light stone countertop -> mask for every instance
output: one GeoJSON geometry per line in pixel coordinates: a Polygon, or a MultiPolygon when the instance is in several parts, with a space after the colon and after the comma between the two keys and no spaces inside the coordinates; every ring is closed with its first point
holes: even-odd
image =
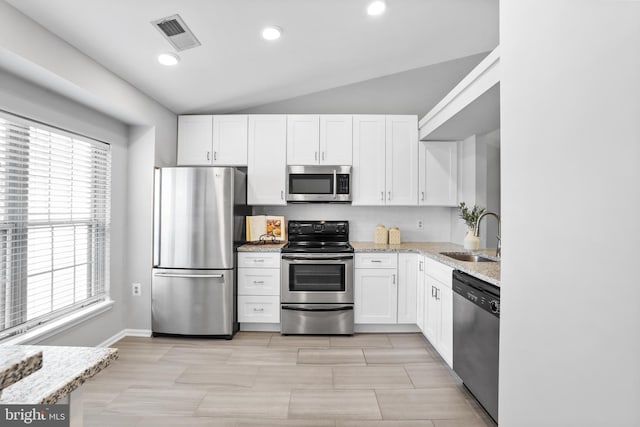
{"type": "Polygon", "coordinates": [[[49,346],[0,346],[0,349],[17,349],[14,351],[41,352],[42,356],[42,368],[4,389],[0,400],[0,404],[52,404],[65,397],[84,383],[87,379],[92,377],[105,368],[118,357],[118,350],[113,348],[75,347],[49,346]]]}
{"type": "Polygon", "coordinates": [[[42,351],[32,348],[26,348],[23,346],[0,346],[0,393],[4,389],[17,382],[36,371],[42,367],[42,351]]]}
{"type": "Polygon", "coordinates": [[[496,260],[495,253],[495,249],[485,249],[477,251],[470,251],[466,250],[460,245],[447,242],[405,242],[398,245],[380,244],[376,244],[372,242],[355,242],[351,241],[350,243],[354,248],[356,253],[381,252],[419,253],[451,267],[471,275],[494,285],[500,288],[500,262],[470,262],[460,261],[440,254],[440,252],[466,252],[481,255],[496,260]]]}
{"type": "Polygon", "coordinates": [[[256,244],[245,244],[237,248],[237,252],[280,252],[281,250],[288,242],[280,242],[282,243],[256,244]]]}

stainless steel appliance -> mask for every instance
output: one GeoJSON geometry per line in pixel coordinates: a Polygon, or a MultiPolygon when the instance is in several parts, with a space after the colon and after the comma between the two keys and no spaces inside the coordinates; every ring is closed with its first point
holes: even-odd
{"type": "Polygon", "coordinates": [[[494,420],[498,422],[498,373],[499,351],[500,295],[499,288],[476,278],[456,270],[453,275],[453,368],[466,386],[494,420]]]}
{"type": "Polygon", "coordinates": [[[287,173],[287,201],[292,202],[351,202],[351,166],[288,166],[287,173]]]}
{"type": "Polygon", "coordinates": [[[156,169],[154,212],[154,255],[152,275],[152,330],[154,334],[170,334],[232,337],[237,328],[236,301],[235,244],[244,240],[244,216],[247,212],[246,201],[246,174],[236,169],[227,167],[173,167],[156,169]]]}
{"type": "Polygon", "coordinates": [[[348,229],[349,225],[347,221],[289,221],[288,226],[289,243],[282,250],[281,287],[281,334],[329,334],[352,335],[354,330],[353,293],[353,272],[354,250],[348,242],[348,229]]]}

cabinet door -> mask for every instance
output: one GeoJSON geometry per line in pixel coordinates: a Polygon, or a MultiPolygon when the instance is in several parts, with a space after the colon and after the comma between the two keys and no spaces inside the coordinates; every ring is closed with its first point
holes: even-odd
{"type": "Polygon", "coordinates": [[[416,301],[418,276],[422,274],[419,270],[420,261],[419,263],[420,256],[416,254],[398,254],[398,305],[397,324],[416,324],[417,320],[417,306],[416,301]]]}
{"type": "Polygon", "coordinates": [[[211,115],[189,115],[178,117],[178,138],[177,165],[210,165],[212,161],[213,125],[213,120],[211,115]]]}
{"type": "Polygon", "coordinates": [[[420,142],[419,149],[420,170],[419,187],[419,205],[442,206],[457,206],[458,202],[457,163],[457,147],[458,145],[456,141],[430,141],[426,142],[420,142]]]}
{"type": "Polygon", "coordinates": [[[287,165],[317,165],[320,161],[319,136],[319,115],[287,115],[287,165]]]}
{"type": "Polygon", "coordinates": [[[453,349],[452,350],[453,342],[453,309],[452,305],[453,299],[453,291],[445,286],[441,286],[438,297],[441,308],[441,332],[438,351],[450,367],[452,367],[453,349]]]}
{"type": "Polygon", "coordinates": [[[353,137],[352,115],[320,115],[320,163],[328,165],[352,165],[353,137]]]}
{"type": "Polygon", "coordinates": [[[418,268],[418,273],[416,283],[416,323],[420,330],[424,332],[425,306],[425,286],[424,263],[424,257],[419,255],[418,268]]]}
{"type": "Polygon", "coordinates": [[[384,206],[386,201],[385,190],[385,115],[354,115],[353,120],[353,168],[352,172],[353,182],[352,205],[384,206]]]}
{"type": "Polygon", "coordinates": [[[249,205],[285,205],[286,159],[286,115],[250,115],[249,119],[248,172],[247,196],[249,205]]]}
{"type": "Polygon", "coordinates": [[[219,115],[213,117],[213,165],[247,166],[248,134],[248,115],[219,115]]]}
{"type": "Polygon", "coordinates": [[[441,305],[436,297],[439,289],[439,282],[427,275],[425,282],[426,311],[424,332],[426,337],[435,348],[439,350],[439,344],[441,325],[441,305]]]}
{"type": "Polygon", "coordinates": [[[354,306],[355,323],[368,324],[395,324],[397,320],[397,269],[377,269],[355,269],[354,306]]]}
{"type": "Polygon", "coordinates": [[[418,131],[417,116],[386,116],[386,205],[416,206],[418,199],[418,131]]]}

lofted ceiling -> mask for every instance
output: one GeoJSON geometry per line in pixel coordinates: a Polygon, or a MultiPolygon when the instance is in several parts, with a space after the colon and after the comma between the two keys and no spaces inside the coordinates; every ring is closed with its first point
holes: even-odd
{"type": "Polygon", "coordinates": [[[375,18],[365,13],[368,0],[12,0],[6,0],[15,8],[176,113],[226,113],[448,61],[491,50],[498,44],[498,0],[387,0],[387,12],[375,18]],[[180,53],[181,61],[175,68],[158,65],[156,57],[160,53],[174,50],[150,22],[176,13],[180,15],[203,45],[180,53]],[[283,30],[282,39],[267,43],[259,34],[265,25],[279,25],[283,30]]]}

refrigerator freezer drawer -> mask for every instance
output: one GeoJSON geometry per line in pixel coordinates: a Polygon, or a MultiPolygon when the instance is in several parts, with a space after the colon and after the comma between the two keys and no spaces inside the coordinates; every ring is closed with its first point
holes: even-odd
{"type": "Polygon", "coordinates": [[[222,336],[229,337],[233,336],[235,325],[235,307],[234,284],[235,279],[233,270],[195,270],[153,269],[152,286],[152,331],[156,333],[190,335],[222,336]]]}

